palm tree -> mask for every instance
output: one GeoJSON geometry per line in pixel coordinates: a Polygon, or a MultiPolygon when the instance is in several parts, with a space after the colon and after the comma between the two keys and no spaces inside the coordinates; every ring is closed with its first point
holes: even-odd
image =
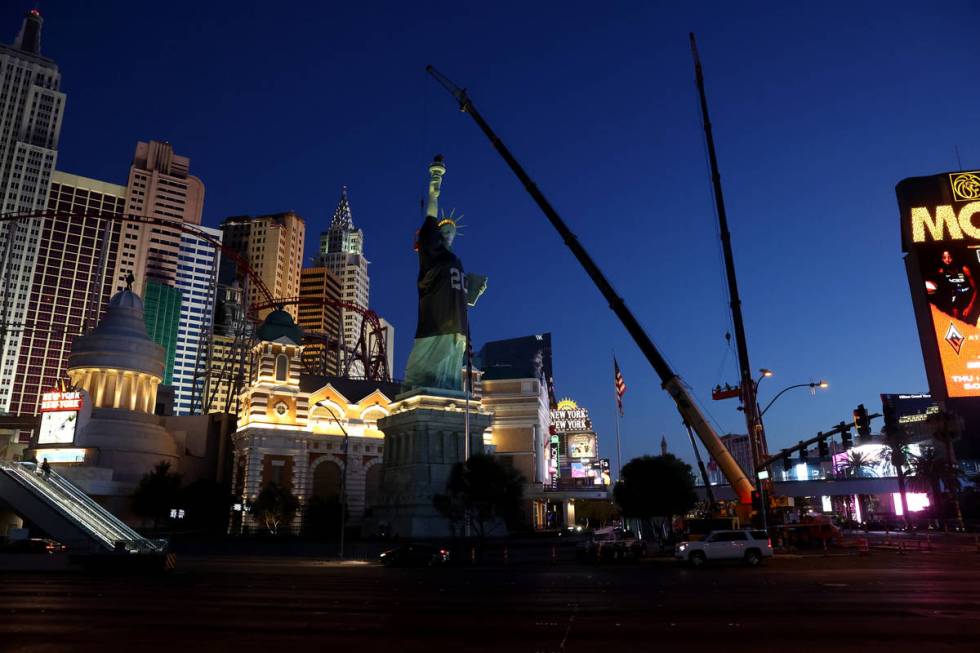
{"type": "Polygon", "coordinates": [[[876,461],[868,454],[855,450],[851,450],[847,454],[842,462],[838,464],[837,469],[846,478],[866,478],[872,476],[876,461]]]}
{"type": "MultiPolygon", "coordinates": [[[[849,450],[842,462],[837,465],[837,472],[846,478],[864,478],[873,476],[873,471],[875,467],[875,459],[866,453],[854,450],[849,450]]],[[[850,496],[845,501],[846,516],[849,523],[851,519],[850,496]]],[[[863,508],[860,495],[858,495],[858,510],[862,516],[867,514],[863,508]]]]}
{"type": "Polygon", "coordinates": [[[909,478],[910,485],[915,490],[928,493],[930,497],[930,504],[933,518],[942,519],[941,503],[944,487],[948,492],[955,493],[960,487],[960,481],[965,475],[961,470],[951,465],[946,457],[942,455],[936,448],[926,447],[918,456],[910,456],[910,462],[912,473],[909,478]]]}

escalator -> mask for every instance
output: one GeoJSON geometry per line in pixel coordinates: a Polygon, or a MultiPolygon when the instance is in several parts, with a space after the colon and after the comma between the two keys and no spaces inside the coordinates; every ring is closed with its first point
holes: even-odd
{"type": "Polygon", "coordinates": [[[163,554],[166,543],[147,539],[125,524],[63,477],[52,471],[44,475],[34,463],[0,462],[0,498],[22,517],[65,545],[74,553],[102,553],[163,554]]]}

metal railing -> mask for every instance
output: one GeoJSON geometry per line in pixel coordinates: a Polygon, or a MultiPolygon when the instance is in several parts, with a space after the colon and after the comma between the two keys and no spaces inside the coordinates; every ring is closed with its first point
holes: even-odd
{"type": "Polygon", "coordinates": [[[0,463],[0,469],[5,471],[22,485],[110,549],[115,550],[121,547],[128,552],[136,553],[147,552],[160,552],[164,549],[161,543],[148,540],[129,527],[63,477],[52,471],[45,474],[39,472],[39,467],[33,463],[0,463]]]}

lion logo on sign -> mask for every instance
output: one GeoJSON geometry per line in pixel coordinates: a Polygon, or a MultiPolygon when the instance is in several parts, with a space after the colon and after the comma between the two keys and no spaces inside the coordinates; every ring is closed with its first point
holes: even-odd
{"type": "Polygon", "coordinates": [[[964,172],[958,173],[950,174],[950,180],[951,186],[955,199],[959,201],[970,201],[980,199],[980,173],[976,172],[964,172]]]}

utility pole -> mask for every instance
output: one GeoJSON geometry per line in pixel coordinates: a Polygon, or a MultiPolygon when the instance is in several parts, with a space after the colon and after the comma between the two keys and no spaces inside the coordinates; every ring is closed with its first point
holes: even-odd
{"type": "MultiPolygon", "coordinates": [[[[743,319],[728,225],[719,169],[707,104],[702,67],[698,53],[694,34],[690,32],[690,41],[694,63],[704,130],[709,158],[720,233],[723,250],[732,318],[734,327],[741,380],[741,397],[754,468],[759,466],[760,461],[768,456],[758,414],[757,390],[750,367],[743,319]]],[[[760,495],[762,527],[767,528],[768,501],[763,484],[755,473],[752,481],[760,495]]]]}

